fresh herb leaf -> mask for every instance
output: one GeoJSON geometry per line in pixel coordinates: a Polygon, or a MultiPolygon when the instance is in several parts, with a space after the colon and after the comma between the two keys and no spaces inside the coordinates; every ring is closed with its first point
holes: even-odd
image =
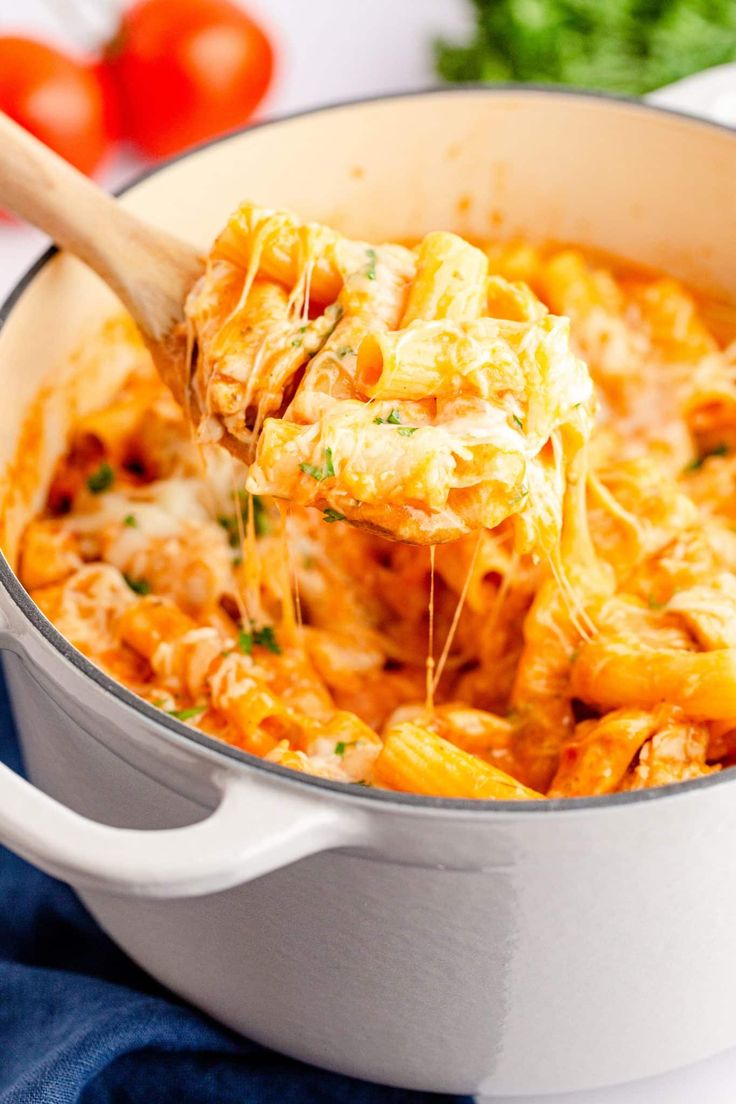
{"type": "Polygon", "coordinates": [[[99,494],[105,492],[112,486],[115,480],[115,472],[109,463],[103,462],[97,470],[89,475],[86,481],[87,487],[92,494],[99,494]]]}
{"type": "Polygon", "coordinates": [[[143,578],[136,578],[124,573],[124,578],[129,588],[139,595],[145,596],[151,593],[151,586],[149,582],[143,578]]]}
{"type": "Polygon", "coordinates": [[[208,707],[205,705],[175,710],[168,710],[169,715],[181,721],[186,721],[205,712],[208,707]]]}
{"type": "Polygon", "coordinates": [[[255,646],[260,646],[275,654],[281,654],[281,648],[277,640],[272,626],[265,626],[261,628],[254,628],[250,631],[241,629],[238,636],[238,648],[243,654],[251,655],[255,646]]]}
{"type": "Polygon", "coordinates": [[[291,346],[294,347],[298,347],[302,345],[302,339],[300,338],[294,338],[291,342],[291,346]]]}
{"type": "MultiPolygon", "coordinates": [[[[256,535],[260,537],[267,534],[270,530],[270,521],[267,509],[261,498],[256,495],[251,496],[245,491],[239,491],[240,515],[243,531],[247,527],[248,509],[248,500],[252,497],[254,526],[256,535]]],[[[236,514],[223,515],[217,517],[218,524],[227,532],[230,547],[236,550],[240,548],[241,542],[241,525],[236,514]]]]}
{"type": "Polygon", "coordinates": [[[135,516],[131,514],[129,514],[124,517],[123,522],[124,527],[137,527],[137,520],[135,516]]]}
{"type": "Polygon", "coordinates": [[[339,756],[344,755],[346,748],[346,742],[338,741],[335,746],[335,754],[339,756]]]}
{"type": "Polygon", "coordinates": [[[684,473],[690,473],[701,469],[708,458],[713,457],[722,457],[729,454],[730,449],[725,443],[721,443],[710,450],[693,459],[683,469],[684,473]]]}
{"type": "Polygon", "coordinates": [[[418,427],[401,427],[397,429],[397,433],[402,436],[407,437],[411,437],[418,431],[418,427]]]}
{"type": "Polygon", "coordinates": [[[604,0],[474,0],[475,28],[466,45],[442,40],[436,46],[437,73],[448,81],[525,81],[566,84],[639,95],[736,57],[736,14],[733,4],[722,0],[604,0]]]}
{"type": "Polygon", "coordinates": [[[374,418],[374,424],[380,424],[401,425],[401,415],[399,411],[395,409],[392,409],[386,418],[378,417],[374,418]]]}
{"type": "Polygon", "coordinates": [[[332,523],[345,520],[345,515],[331,508],[326,508],[323,513],[323,520],[328,523],[332,523]]]}
{"type": "Polygon", "coordinates": [[[300,470],[320,482],[335,476],[335,472],[333,464],[332,449],[328,447],[325,450],[325,463],[324,468],[320,468],[302,461],[300,465],[300,470]]]}
{"type": "Polygon", "coordinates": [[[375,249],[369,247],[366,251],[366,255],[368,259],[368,263],[365,269],[365,275],[368,280],[376,280],[376,262],[377,258],[375,249]]]}
{"type": "Polygon", "coordinates": [[[252,497],[254,520],[254,527],[257,536],[262,536],[268,534],[270,530],[270,521],[267,509],[262,499],[258,495],[253,495],[252,497]]]}
{"type": "Polygon", "coordinates": [[[523,420],[515,414],[513,414],[512,419],[515,423],[519,429],[523,430],[524,426],[523,420]]]}
{"type": "Polygon", "coordinates": [[[272,626],[265,626],[262,628],[254,630],[253,635],[254,644],[261,646],[274,654],[281,654],[282,650],[276,638],[274,630],[272,626]]]}

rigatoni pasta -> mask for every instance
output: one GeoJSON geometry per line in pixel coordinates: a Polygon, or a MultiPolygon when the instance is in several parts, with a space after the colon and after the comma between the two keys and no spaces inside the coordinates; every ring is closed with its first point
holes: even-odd
{"type": "Polygon", "coordinates": [[[45,509],[24,531],[19,575],[42,611],[92,660],[167,714],[273,764],[348,785],[456,799],[522,802],[623,793],[705,777],[736,764],[736,349],[713,336],[696,296],[670,278],[600,261],[579,250],[519,242],[469,243],[445,231],[430,233],[415,247],[350,241],[331,229],[245,203],[220,234],[188,307],[197,349],[192,385],[202,419],[194,441],[183,415],[156,377],[147,352],[126,324],[106,330],[87,354],[116,367],[118,392],[109,406],[78,419],[51,483],[45,509]],[[223,429],[240,437],[253,462],[247,467],[215,445],[223,429]]]}

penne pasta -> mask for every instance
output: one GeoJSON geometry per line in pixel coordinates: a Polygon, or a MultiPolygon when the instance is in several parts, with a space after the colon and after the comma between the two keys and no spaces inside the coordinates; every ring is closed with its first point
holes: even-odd
{"type": "Polygon", "coordinates": [[[169,716],[278,766],[332,782],[450,799],[534,801],[625,793],[696,780],[736,764],[736,333],[711,332],[711,310],[678,281],[589,257],[583,250],[517,242],[471,244],[446,231],[432,232],[415,245],[369,244],[285,212],[243,204],[224,228],[186,305],[192,350],[191,407],[202,414],[195,437],[126,319],[105,326],[84,350],[85,372],[108,372],[110,401],[101,410],[82,400],[41,510],[27,525],[19,544],[18,571],[40,609],[87,657],[169,716]],[[241,441],[248,466],[216,446],[226,432],[241,441]]]}

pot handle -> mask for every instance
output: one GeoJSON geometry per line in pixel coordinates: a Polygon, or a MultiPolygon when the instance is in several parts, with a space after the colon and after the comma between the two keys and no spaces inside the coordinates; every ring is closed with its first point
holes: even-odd
{"type": "Polygon", "coordinates": [[[314,853],[357,842],[361,834],[359,811],[324,803],[323,794],[307,795],[291,792],[262,778],[255,780],[241,770],[218,768],[211,777],[220,794],[220,802],[210,815],[191,825],[174,829],[144,830],[113,827],[85,818],[48,796],[9,768],[0,764],[0,842],[47,873],[82,889],[151,898],[168,898],[204,895],[239,885],[314,853]]]}

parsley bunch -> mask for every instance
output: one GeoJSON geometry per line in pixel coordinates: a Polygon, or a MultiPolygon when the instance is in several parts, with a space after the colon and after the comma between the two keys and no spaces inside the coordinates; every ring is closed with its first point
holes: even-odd
{"type": "Polygon", "coordinates": [[[555,83],[629,94],[642,94],[706,68],[736,59],[736,3],[732,0],[472,0],[477,24],[470,42],[464,46],[442,41],[436,44],[437,73],[448,81],[509,81],[555,83]]]}

